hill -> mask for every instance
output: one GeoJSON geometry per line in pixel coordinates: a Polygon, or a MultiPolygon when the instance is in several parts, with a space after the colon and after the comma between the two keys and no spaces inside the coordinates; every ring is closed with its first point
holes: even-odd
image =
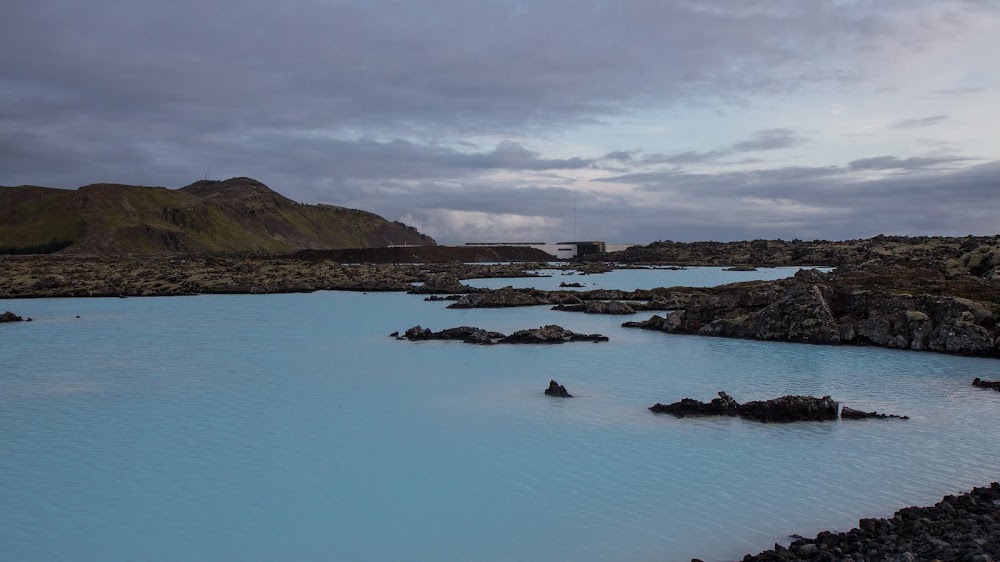
{"type": "Polygon", "coordinates": [[[391,222],[373,213],[336,206],[300,204],[279,194],[256,180],[242,177],[219,181],[200,181],[180,189],[112,184],[93,184],[70,190],[32,186],[0,187],[0,253],[70,253],[83,254],[140,253],[289,252],[306,249],[364,248],[399,244],[434,245],[434,240],[399,222],[391,222]]]}

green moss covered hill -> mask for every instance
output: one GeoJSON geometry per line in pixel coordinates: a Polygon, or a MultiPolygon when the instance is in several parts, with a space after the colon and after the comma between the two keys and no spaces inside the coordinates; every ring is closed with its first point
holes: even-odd
{"type": "Polygon", "coordinates": [[[222,181],[200,181],[177,190],[114,184],[94,184],[71,190],[30,186],[0,187],[0,253],[62,253],[95,254],[118,253],[285,252],[306,249],[364,248],[398,244],[433,245],[434,240],[401,223],[388,221],[372,213],[335,206],[300,204],[282,196],[256,180],[241,177],[222,181]]]}

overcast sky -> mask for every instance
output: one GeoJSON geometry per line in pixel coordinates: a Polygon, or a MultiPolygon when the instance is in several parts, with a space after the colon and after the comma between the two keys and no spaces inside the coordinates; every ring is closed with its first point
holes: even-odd
{"type": "Polygon", "coordinates": [[[98,181],[179,187],[203,178],[254,177],[295,200],[361,208],[412,224],[442,242],[591,239],[624,242],[763,238],[840,239],[885,234],[992,234],[1000,231],[1000,1],[906,0],[471,1],[199,0],[4,0],[0,5],[0,185],[30,184],[72,188],[98,181]]]}

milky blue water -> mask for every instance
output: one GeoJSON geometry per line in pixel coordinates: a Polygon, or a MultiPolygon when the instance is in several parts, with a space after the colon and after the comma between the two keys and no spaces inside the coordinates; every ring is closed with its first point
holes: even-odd
{"type": "Polygon", "coordinates": [[[0,327],[0,560],[636,560],[734,559],[787,540],[787,534],[853,527],[860,517],[884,516],[905,505],[922,504],[999,478],[1000,393],[971,388],[972,377],[1000,378],[1000,362],[916,352],[726,340],[621,329],[620,318],[551,311],[544,308],[454,311],[412,295],[322,292],[313,294],[0,301],[0,310],[12,309],[37,321],[0,327]],[[763,425],[735,419],[683,420],[654,415],[646,407],[688,396],[707,400],[722,388],[741,401],[793,393],[830,395],[853,407],[908,414],[912,420],[763,425]],[[419,324],[436,329],[466,324],[507,331],[555,322],[577,331],[605,333],[612,341],[544,347],[472,346],[457,342],[396,342],[385,334],[419,324]],[[578,397],[552,400],[541,393],[553,377],[578,397]]]}
{"type": "MultiPolygon", "coordinates": [[[[752,280],[772,280],[785,278],[791,276],[801,268],[794,267],[762,268],[753,272],[727,271],[720,267],[704,267],[681,270],[669,270],[661,268],[635,269],[622,269],[600,274],[582,274],[577,271],[568,271],[552,269],[537,270],[536,273],[549,277],[501,278],[475,279],[462,281],[469,286],[495,289],[507,286],[518,288],[532,287],[547,290],[583,290],[610,289],[633,290],[675,286],[705,287],[752,280]],[[562,283],[580,283],[583,288],[559,287],[562,283]]],[[[820,271],[828,271],[832,268],[820,267],[820,271]]]]}

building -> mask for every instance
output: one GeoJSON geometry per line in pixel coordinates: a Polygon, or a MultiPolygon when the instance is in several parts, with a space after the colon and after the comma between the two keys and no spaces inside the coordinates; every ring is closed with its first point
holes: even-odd
{"type": "Polygon", "coordinates": [[[466,243],[466,246],[518,246],[535,248],[545,252],[560,260],[567,260],[579,256],[610,251],[619,251],[628,248],[632,244],[621,244],[609,245],[602,241],[571,241],[552,244],[541,242],[501,242],[479,243],[466,243]]]}

